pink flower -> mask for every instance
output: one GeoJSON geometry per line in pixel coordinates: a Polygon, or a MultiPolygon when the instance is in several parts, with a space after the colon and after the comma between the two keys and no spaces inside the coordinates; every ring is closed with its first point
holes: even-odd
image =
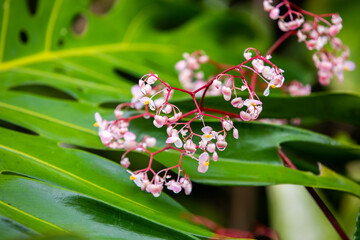
{"type": "Polygon", "coordinates": [[[201,130],[204,134],[202,136],[202,140],[206,142],[208,142],[215,138],[214,134],[211,127],[207,126],[203,127],[201,130]]]}
{"type": "Polygon", "coordinates": [[[152,193],[154,197],[159,197],[162,191],[163,187],[163,185],[161,184],[148,184],[146,188],[146,191],[152,193]]]}
{"type": "Polygon", "coordinates": [[[184,145],[184,149],[185,149],[187,154],[194,154],[196,150],[196,144],[191,141],[193,140],[189,139],[188,139],[184,145]]]}
{"type": "Polygon", "coordinates": [[[224,127],[226,131],[230,131],[233,127],[233,122],[230,120],[224,120],[222,124],[223,124],[223,128],[224,127]]]}
{"type": "Polygon", "coordinates": [[[240,116],[242,120],[247,121],[256,119],[261,112],[262,110],[262,102],[254,99],[247,99],[244,101],[244,105],[248,107],[247,111],[242,111],[240,112],[240,116]]]}
{"type": "Polygon", "coordinates": [[[209,164],[209,158],[210,158],[208,153],[207,152],[203,152],[199,157],[198,162],[199,160],[198,171],[199,172],[204,173],[208,170],[209,164]]]}
{"type": "Polygon", "coordinates": [[[134,133],[130,132],[126,132],[124,135],[124,140],[125,140],[124,144],[124,148],[127,149],[127,150],[136,148],[138,144],[137,143],[135,140],[136,139],[136,135],[134,133]]]}
{"type": "Polygon", "coordinates": [[[156,74],[149,76],[146,80],[147,83],[151,85],[155,83],[157,79],[158,75],[156,74]]]}
{"type": "Polygon", "coordinates": [[[180,181],[181,186],[184,190],[186,195],[189,195],[192,191],[192,183],[188,180],[184,178],[181,178],[180,181]]]}
{"type": "Polygon", "coordinates": [[[180,183],[175,181],[176,180],[171,180],[166,184],[168,189],[173,191],[173,192],[177,194],[178,193],[182,190],[182,187],[180,183]]]}
{"type": "Polygon", "coordinates": [[[310,84],[308,84],[304,86],[301,82],[295,80],[291,82],[290,85],[287,90],[291,96],[305,96],[310,94],[311,92],[311,88],[310,84]]]}
{"type": "Polygon", "coordinates": [[[160,128],[167,123],[168,119],[166,116],[164,116],[156,115],[154,118],[154,119],[153,123],[155,127],[160,128]]]}
{"type": "Polygon", "coordinates": [[[178,132],[177,130],[173,129],[170,137],[167,138],[166,143],[174,143],[177,148],[181,148],[183,144],[183,143],[179,137],[178,132]]]}
{"type": "Polygon", "coordinates": [[[155,104],[153,100],[151,98],[147,97],[142,97],[140,100],[140,102],[144,104],[145,105],[149,105],[149,106],[151,110],[155,110],[155,104]]]}

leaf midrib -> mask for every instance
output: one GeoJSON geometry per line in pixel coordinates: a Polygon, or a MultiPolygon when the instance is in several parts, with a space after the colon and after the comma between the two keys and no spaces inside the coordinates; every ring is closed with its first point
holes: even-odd
{"type": "Polygon", "coordinates": [[[27,56],[4,62],[0,66],[0,71],[4,71],[7,70],[24,65],[25,65],[52,60],[59,58],[71,57],[88,55],[92,55],[101,52],[119,52],[124,51],[145,52],[164,53],[171,54],[176,52],[175,46],[171,45],[158,44],[148,43],[126,43],[122,42],[120,43],[116,43],[99,45],[95,45],[87,47],[80,48],[55,51],[45,51],[35,54],[27,56]]]}
{"type": "Polygon", "coordinates": [[[2,107],[16,111],[30,115],[36,117],[52,122],[68,127],[79,130],[80,131],[92,134],[93,135],[97,136],[97,132],[94,131],[74,124],[57,119],[37,112],[32,111],[27,109],[12,105],[2,102],[0,102],[0,107],[2,107]]]}
{"type": "Polygon", "coordinates": [[[6,208],[10,208],[10,209],[20,213],[36,221],[38,221],[47,225],[48,225],[53,228],[57,230],[64,231],[62,232],[68,233],[70,232],[50,222],[44,220],[28,213],[22,210],[4,202],[0,200],[0,205],[6,206],[4,207],[6,208]]]}

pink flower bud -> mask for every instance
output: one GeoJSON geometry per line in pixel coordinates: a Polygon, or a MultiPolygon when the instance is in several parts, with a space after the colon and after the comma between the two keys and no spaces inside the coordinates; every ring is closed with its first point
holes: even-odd
{"type": "Polygon", "coordinates": [[[224,120],[223,123],[223,127],[224,127],[226,131],[230,131],[231,130],[233,126],[233,122],[230,120],[224,120]]]}
{"type": "Polygon", "coordinates": [[[336,25],[332,25],[329,29],[329,34],[332,36],[334,36],[338,34],[338,33],[342,28],[342,24],[338,24],[336,25]]]}
{"type": "Polygon", "coordinates": [[[185,192],[186,195],[189,195],[192,191],[192,185],[190,181],[186,179],[182,178],[180,179],[180,183],[185,192]]]}
{"type": "Polygon", "coordinates": [[[188,58],[187,59],[187,65],[189,69],[195,70],[200,68],[200,66],[196,58],[191,56],[188,58]]]}
{"type": "Polygon", "coordinates": [[[234,126],[233,131],[233,137],[236,139],[238,139],[239,136],[238,129],[237,130],[234,126]]]}
{"type": "Polygon", "coordinates": [[[146,79],[146,82],[151,85],[155,83],[157,79],[157,74],[153,75],[152,75],[146,79]]]}
{"type": "Polygon", "coordinates": [[[274,8],[270,11],[269,15],[271,19],[275,20],[279,18],[280,11],[279,8],[274,8]]]}
{"type": "Polygon", "coordinates": [[[241,97],[236,97],[238,98],[234,98],[231,102],[232,106],[237,108],[241,108],[243,105],[243,101],[241,97]]]}
{"type": "Polygon", "coordinates": [[[337,14],[333,14],[332,17],[331,22],[336,25],[337,24],[341,24],[342,22],[342,18],[337,14]]]}
{"type": "Polygon", "coordinates": [[[180,71],[186,68],[186,64],[187,65],[185,60],[180,60],[182,61],[178,61],[175,65],[175,69],[179,71],[180,71]]]}
{"type": "Polygon", "coordinates": [[[248,51],[249,52],[245,51],[243,55],[246,60],[248,60],[252,57],[252,53],[248,51]]]}
{"type": "Polygon", "coordinates": [[[123,167],[128,168],[130,166],[130,162],[128,158],[127,157],[123,158],[120,162],[120,163],[123,167]]]}
{"type": "Polygon", "coordinates": [[[184,145],[184,148],[188,154],[192,154],[195,153],[196,149],[196,144],[191,141],[193,140],[189,139],[188,139],[184,145]]]}
{"type": "Polygon", "coordinates": [[[252,64],[256,72],[260,73],[262,72],[264,67],[264,63],[263,60],[259,59],[254,59],[252,62],[252,64]]]}
{"type": "Polygon", "coordinates": [[[214,152],[216,147],[214,143],[210,143],[209,145],[208,143],[207,150],[208,152],[213,153],[214,152]]]}
{"type": "Polygon", "coordinates": [[[217,141],[216,145],[219,151],[224,151],[227,145],[227,141],[226,143],[225,138],[223,135],[219,135],[217,139],[217,141]]]}
{"type": "Polygon", "coordinates": [[[216,89],[219,89],[221,86],[221,82],[219,80],[215,79],[212,84],[213,84],[216,89]]]}
{"type": "Polygon", "coordinates": [[[215,150],[212,157],[213,161],[217,161],[218,159],[218,155],[216,151],[215,150]]]}
{"type": "Polygon", "coordinates": [[[209,56],[205,55],[201,55],[198,59],[199,63],[203,64],[208,62],[209,60],[209,56]]]}
{"type": "Polygon", "coordinates": [[[225,100],[228,101],[231,99],[231,89],[229,87],[223,86],[222,89],[222,93],[224,97],[225,100]]]}
{"type": "Polygon", "coordinates": [[[251,118],[250,114],[246,113],[248,112],[242,111],[240,113],[240,118],[244,121],[249,121],[251,118]]]}
{"type": "Polygon", "coordinates": [[[153,123],[155,127],[160,128],[167,123],[168,119],[166,116],[155,115],[153,123]]]}
{"type": "Polygon", "coordinates": [[[149,138],[146,138],[145,142],[148,147],[154,147],[156,144],[156,139],[152,137],[147,137],[149,138]]]}

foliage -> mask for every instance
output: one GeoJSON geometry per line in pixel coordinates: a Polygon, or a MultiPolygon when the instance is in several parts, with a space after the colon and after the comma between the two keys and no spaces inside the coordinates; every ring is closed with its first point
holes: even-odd
{"type": "MultiPolygon", "coordinates": [[[[93,125],[95,111],[108,118],[113,114],[109,109],[121,102],[128,102],[131,98],[130,88],[144,74],[152,70],[174,86],[180,86],[173,68],[184,52],[202,49],[214,59],[231,64],[238,64],[244,50],[249,46],[264,50],[271,44],[271,32],[254,12],[249,21],[250,13],[240,10],[219,11],[183,1],[138,1],[126,0],[116,1],[104,12],[93,10],[97,1],[81,0],[74,4],[72,0],[30,1],[2,0],[0,16],[0,178],[0,238],[8,239],[37,237],[50,234],[71,234],[69,238],[103,239],[110,238],[133,239],[199,239],[213,236],[215,232],[190,220],[187,216],[193,216],[186,208],[164,193],[158,198],[139,191],[129,179],[129,174],[120,165],[94,153],[98,150],[112,152],[103,146],[93,125]]],[[[330,137],[297,127],[256,122],[238,122],[234,124],[239,131],[239,140],[232,139],[228,142],[232,147],[222,153],[206,174],[197,173],[194,159],[184,158],[183,166],[194,182],[210,185],[261,186],[287,183],[342,191],[360,197],[360,185],[346,176],[340,171],[346,163],[359,158],[360,149],[358,145],[338,142],[330,137]],[[280,147],[296,160],[300,170],[291,169],[284,166],[278,153],[280,147]]],[[[304,118],[305,125],[307,120],[317,121],[328,120],[360,126],[360,95],[353,93],[317,93],[309,96],[291,97],[278,94],[263,98],[264,110],[261,116],[265,118],[304,118]]],[[[162,129],[153,129],[151,121],[137,120],[131,123],[131,130],[141,137],[149,134],[156,137],[160,144],[153,149],[160,149],[167,138],[162,129]]],[[[166,151],[154,159],[163,166],[172,166],[180,154],[175,151],[166,151]]],[[[230,105],[218,97],[211,97],[205,101],[205,106],[215,106],[226,111],[233,111],[230,105]]],[[[191,111],[190,102],[183,95],[174,96],[175,103],[191,111]]],[[[142,165],[145,159],[141,153],[135,156],[142,165]]],[[[194,129],[200,130],[202,126],[196,121],[194,129]]],[[[296,67],[288,74],[297,75],[296,67]]]]}

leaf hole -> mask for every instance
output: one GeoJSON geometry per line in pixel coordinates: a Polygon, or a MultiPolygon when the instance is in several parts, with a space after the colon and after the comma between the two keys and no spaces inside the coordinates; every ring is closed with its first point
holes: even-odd
{"type": "Polygon", "coordinates": [[[169,5],[166,6],[166,11],[163,11],[162,14],[156,15],[153,23],[155,28],[159,30],[166,31],[172,30],[180,27],[195,17],[201,12],[198,8],[192,7],[189,6],[189,5],[178,2],[177,4],[173,4],[169,5]]]}
{"type": "Polygon", "coordinates": [[[30,15],[33,16],[36,14],[38,7],[38,0],[27,0],[26,3],[27,1],[27,5],[30,15]]]}
{"type": "Polygon", "coordinates": [[[61,47],[64,45],[64,39],[59,39],[57,43],[58,46],[61,47]]]}
{"type": "Polygon", "coordinates": [[[22,43],[26,44],[29,40],[29,38],[27,33],[24,29],[20,31],[19,34],[19,38],[22,43]]]}
{"type": "Polygon", "coordinates": [[[88,22],[87,17],[83,14],[78,14],[73,18],[71,26],[72,30],[75,35],[79,36],[84,34],[88,26],[88,22]]]}
{"type": "Polygon", "coordinates": [[[90,9],[94,14],[99,15],[104,15],[108,13],[112,8],[115,2],[115,0],[92,0],[90,7],[90,9]]]}
{"type": "Polygon", "coordinates": [[[53,69],[53,72],[61,74],[66,74],[67,72],[64,68],[56,67],[53,69]]]}
{"type": "Polygon", "coordinates": [[[26,85],[16,86],[9,89],[13,91],[24,92],[29,93],[41,96],[50,97],[65,100],[77,101],[77,98],[69,94],[64,91],[49,86],[43,85],[33,84],[35,85],[26,85]]]}
{"type": "Polygon", "coordinates": [[[122,79],[125,79],[130,81],[130,82],[138,84],[139,79],[140,77],[133,74],[125,71],[121,69],[115,67],[114,69],[113,67],[113,72],[119,77],[122,79]]]}
{"type": "Polygon", "coordinates": [[[117,107],[121,102],[104,102],[100,104],[99,105],[100,108],[113,109],[117,107]]]}
{"type": "Polygon", "coordinates": [[[0,126],[7,129],[15,131],[26,134],[35,136],[39,136],[39,134],[29,129],[15,124],[7,121],[3,120],[0,119],[0,126]]]}

